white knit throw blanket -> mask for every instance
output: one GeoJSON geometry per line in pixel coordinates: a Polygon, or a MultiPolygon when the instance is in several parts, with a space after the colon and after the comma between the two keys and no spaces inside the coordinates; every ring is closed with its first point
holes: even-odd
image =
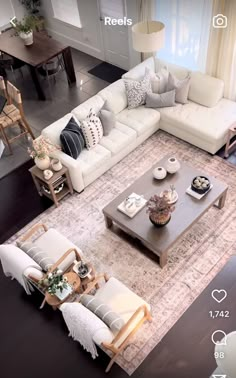
{"type": "Polygon", "coordinates": [[[93,340],[93,336],[95,332],[99,329],[104,328],[104,323],[93,313],[81,304],[77,302],[71,303],[64,303],[60,306],[60,310],[61,310],[69,331],[69,336],[71,336],[74,340],[79,342],[83,347],[87,351],[91,353],[93,360],[98,356],[96,346],[93,340]]]}

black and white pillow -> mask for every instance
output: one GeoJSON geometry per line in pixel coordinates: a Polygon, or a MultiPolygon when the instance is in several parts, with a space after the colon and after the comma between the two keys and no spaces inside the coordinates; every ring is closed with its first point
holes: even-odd
{"type": "Polygon", "coordinates": [[[146,72],[144,77],[143,80],[139,81],[133,80],[124,80],[127,97],[128,105],[128,109],[136,108],[137,107],[141,105],[145,104],[146,99],[146,95],[152,91],[150,73],[146,72]]]}
{"type": "Polygon", "coordinates": [[[67,125],[62,131],[60,135],[60,138],[62,146],[62,151],[68,155],[75,159],[77,159],[81,152],[85,146],[85,142],[82,131],[80,127],[74,118],[75,117],[71,117],[71,118],[67,125]]]}
{"type": "Polygon", "coordinates": [[[81,127],[85,141],[86,147],[89,150],[95,147],[103,136],[103,129],[101,121],[94,111],[92,110],[94,109],[90,109],[90,111],[88,117],[82,122],[81,127]]]}

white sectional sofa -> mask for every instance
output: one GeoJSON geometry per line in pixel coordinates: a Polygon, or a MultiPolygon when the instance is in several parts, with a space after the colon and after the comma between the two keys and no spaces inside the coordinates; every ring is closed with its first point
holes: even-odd
{"type": "Polygon", "coordinates": [[[59,158],[69,169],[73,186],[76,191],[80,192],[93,181],[118,162],[159,129],[163,130],[200,148],[214,154],[225,144],[228,129],[231,124],[236,121],[236,103],[227,99],[223,98],[224,85],[223,81],[198,72],[191,72],[185,68],[173,65],[151,57],[138,65],[125,74],[122,78],[141,80],[144,76],[145,68],[149,67],[151,71],[157,72],[164,66],[179,79],[184,79],[187,75],[191,76],[188,104],[183,105],[178,104],[174,107],[151,109],[144,106],[128,110],[127,105],[127,98],[123,79],[121,79],[110,85],[91,98],[74,109],[68,114],[43,130],[42,134],[56,144],[60,144],[60,134],[73,114],[79,120],[85,119],[92,107],[98,113],[106,99],[116,116],[117,124],[108,136],[104,136],[93,150],[84,149],[76,160],[60,151],[55,152],[54,156],[59,158]]]}

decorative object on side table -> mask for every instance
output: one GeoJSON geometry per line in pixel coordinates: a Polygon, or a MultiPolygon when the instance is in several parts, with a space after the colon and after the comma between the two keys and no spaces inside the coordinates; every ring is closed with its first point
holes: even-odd
{"type": "Polygon", "coordinates": [[[166,169],[168,173],[172,174],[177,172],[180,168],[180,164],[178,160],[174,157],[171,157],[167,160],[166,165],[166,169]]]}
{"type": "Polygon", "coordinates": [[[28,148],[28,152],[31,158],[33,158],[37,167],[42,170],[47,170],[50,166],[50,160],[49,155],[50,153],[60,149],[60,147],[53,144],[49,139],[45,138],[44,139],[43,135],[32,141],[32,148],[28,148]]]}
{"type": "Polygon", "coordinates": [[[85,278],[91,273],[92,269],[89,265],[85,263],[81,260],[82,261],[75,261],[74,268],[73,266],[73,271],[77,273],[81,279],[83,279],[85,278]]]}
{"type": "Polygon", "coordinates": [[[176,190],[175,191],[175,187],[174,185],[170,185],[170,189],[166,190],[164,190],[164,191],[160,193],[160,197],[164,197],[164,195],[167,199],[169,203],[169,204],[173,204],[177,202],[178,198],[178,194],[176,190]]]}
{"type": "Polygon", "coordinates": [[[161,180],[165,178],[167,174],[166,169],[163,167],[156,167],[155,169],[154,167],[153,174],[154,178],[158,180],[161,180]]]}
{"type": "Polygon", "coordinates": [[[48,180],[53,176],[53,172],[51,170],[47,169],[43,171],[44,178],[47,180],[48,180]]]}
{"type": "Polygon", "coordinates": [[[61,294],[65,288],[68,293],[69,290],[70,294],[72,292],[72,288],[71,287],[68,283],[68,281],[67,277],[63,277],[63,273],[61,270],[57,269],[55,271],[51,272],[48,273],[43,279],[39,281],[39,285],[52,296],[56,295],[59,299],[58,295],[58,293],[61,298],[60,292],[61,294]]]}
{"type": "Polygon", "coordinates": [[[171,214],[175,209],[175,207],[170,204],[168,200],[165,196],[162,197],[157,195],[153,195],[149,200],[147,203],[147,213],[149,213],[149,218],[153,225],[158,226],[156,227],[161,227],[165,225],[169,222],[171,218],[171,214]]]}
{"type": "Polygon", "coordinates": [[[56,171],[56,172],[61,170],[62,168],[62,164],[60,160],[55,158],[51,160],[51,165],[53,170],[56,171]]]}

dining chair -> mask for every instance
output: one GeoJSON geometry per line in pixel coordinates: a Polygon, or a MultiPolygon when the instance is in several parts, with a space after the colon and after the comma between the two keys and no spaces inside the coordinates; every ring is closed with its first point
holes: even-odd
{"type": "Polygon", "coordinates": [[[29,134],[32,139],[36,139],[30,127],[25,118],[22,102],[21,94],[19,90],[12,84],[8,80],[6,84],[5,83],[4,78],[0,76],[0,89],[3,93],[7,100],[7,104],[0,115],[0,129],[3,139],[3,140],[8,147],[11,154],[14,152],[12,152],[11,143],[17,139],[29,134]],[[8,136],[6,130],[15,126],[19,126],[20,130],[20,133],[11,137],[8,136]]]}
{"type": "MultiPolygon", "coordinates": [[[[23,79],[23,73],[21,68],[26,64],[20,60],[13,57],[5,53],[1,52],[0,53],[0,67],[1,73],[3,76],[7,76],[6,71],[9,70],[12,72],[14,79],[15,83],[16,81],[16,79],[15,70],[19,69],[20,72],[23,79]]],[[[0,30],[0,34],[10,29],[12,28],[7,28],[4,30],[0,30]]]]}
{"type": "Polygon", "coordinates": [[[61,71],[65,70],[63,59],[63,57],[58,55],[58,56],[45,63],[40,67],[38,69],[39,74],[44,77],[47,81],[49,86],[49,90],[51,99],[53,98],[52,92],[51,79],[53,79],[55,85],[56,81],[56,77],[61,71]]]}

